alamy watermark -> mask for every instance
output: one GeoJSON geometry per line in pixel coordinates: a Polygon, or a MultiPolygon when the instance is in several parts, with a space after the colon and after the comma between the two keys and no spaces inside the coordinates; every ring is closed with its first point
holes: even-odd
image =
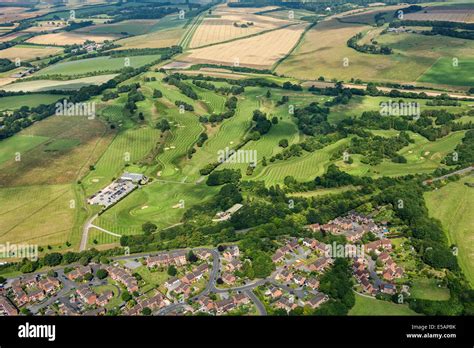
{"type": "Polygon", "coordinates": [[[218,153],[218,159],[217,159],[219,163],[248,163],[251,167],[256,167],[257,161],[257,150],[235,150],[227,147],[223,150],[219,150],[218,153]]]}
{"type": "Polygon", "coordinates": [[[365,258],[364,247],[360,245],[346,244],[337,244],[335,241],[331,244],[327,244],[325,248],[325,256],[329,258],[365,258]]]}
{"type": "Polygon", "coordinates": [[[96,114],[95,102],[79,102],[77,103],[69,102],[65,99],[61,102],[57,102],[55,105],[56,110],[55,111],[55,115],[60,116],[79,116],[86,117],[89,119],[95,119],[96,114]]]}
{"type": "Polygon", "coordinates": [[[385,116],[410,116],[417,119],[420,117],[420,104],[417,102],[406,102],[400,101],[396,102],[396,101],[389,100],[388,102],[380,102],[380,115],[385,116]]]}
{"type": "Polygon", "coordinates": [[[38,260],[38,256],[39,254],[38,249],[38,245],[22,244],[11,244],[8,242],[5,244],[0,244],[0,259],[10,259],[8,258],[14,259],[18,258],[23,259],[25,258],[34,261],[38,260]]]}

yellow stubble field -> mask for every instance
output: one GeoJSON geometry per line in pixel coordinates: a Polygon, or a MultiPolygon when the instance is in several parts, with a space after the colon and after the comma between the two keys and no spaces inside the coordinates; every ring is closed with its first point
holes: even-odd
{"type": "Polygon", "coordinates": [[[209,63],[227,65],[235,65],[259,68],[269,68],[288,53],[297,43],[304,31],[307,24],[297,24],[259,35],[230,42],[192,50],[183,60],[195,63],[209,63]]]}

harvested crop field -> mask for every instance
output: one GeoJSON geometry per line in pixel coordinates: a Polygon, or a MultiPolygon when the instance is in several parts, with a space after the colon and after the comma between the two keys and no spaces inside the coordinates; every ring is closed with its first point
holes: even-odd
{"type": "Polygon", "coordinates": [[[47,57],[51,55],[55,55],[62,52],[62,48],[55,47],[41,46],[16,45],[7,49],[2,50],[2,58],[10,59],[12,61],[18,58],[24,61],[32,60],[38,58],[36,57],[42,58],[47,57]]]}
{"type": "Polygon", "coordinates": [[[464,22],[465,23],[474,23],[474,6],[472,5],[465,4],[465,6],[460,5],[452,6],[441,6],[431,7],[419,12],[411,13],[405,15],[406,20],[434,21],[464,22]]]}
{"type": "Polygon", "coordinates": [[[101,75],[77,79],[63,81],[57,80],[36,80],[32,81],[20,82],[3,86],[2,87],[3,90],[17,92],[19,91],[30,92],[57,90],[77,90],[84,86],[95,85],[99,85],[106,82],[116,76],[116,74],[110,74],[106,75],[101,75]]]}
{"type": "Polygon", "coordinates": [[[212,16],[205,17],[196,30],[194,34],[189,47],[194,48],[247,36],[255,34],[264,31],[281,27],[290,23],[289,21],[266,16],[253,14],[251,9],[247,8],[243,11],[237,12],[229,11],[227,7],[221,6],[213,12],[212,16]]]}
{"type": "Polygon", "coordinates": [[[54,33],[36,36],[26,41],[30,43],[49,45],[63,45],[82,44],[88,40],[94,41],[99,43],[103,42],[107,40],[111,41],[116,39],[120,37],[119,35],[105,34],[90,34],[70,32],[60,32],[58,33],[54,33]]]}
{"type": "Polygon", "coordinates": [[[306,26],[304,23],[291,26],[248,38],[243,39],[221,44],[192,50],[185,60],[195,63],[213,63],[225,65],[237,65],[260,68],[269,68],[288,53],[296,44],[300,38],[306,26]]]}
{"type": "Polygon", "coordinates": [[[162,31],[126,38],[117,41],[115,42],[123,47],[117,48],[117,50],[124,49],[157,48],[169,47],[178,44],[181,38],[185,31],[185,29],[181,28],[177,28],[173,29],[165,30],[162,31]]]}

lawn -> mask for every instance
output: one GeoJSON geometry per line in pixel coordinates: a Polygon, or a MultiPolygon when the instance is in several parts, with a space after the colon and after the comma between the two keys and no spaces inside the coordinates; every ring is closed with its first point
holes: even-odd
{"type": "Polygon", "coordinates": [[[28,95],[9,96],[0,98],[0,111],[10,110],[14,110],[18,109],[23,106],[34,107],[38,106],[42,104],[47,105],[55,102],[66,97],[65,95],[54,94],[32,94],[28,95]]]}
{"type": "Polygon", "coordinates": [[[436,280],[432,279],[422,278],[424,279],[418,279],[413,281],[413,284],[410,290],[411,296],[415,298],[422,299],[437,301],[447,301],[450,297],[450,293],[449,289],[443,286],[439,287],[436,280]]]}
{"type": "Polygon", "coordinates": [[[356,294],[355,296],[356,302],[353,308],[349,311],[349,315],[356,316],[409,316],[420,315],[409,308],[407,304],[396,304],[392,302],[385,301],[374,299],[369,298],[356,294]]]}
{"type": "Polygon", "coordinates": [[[473,188],[464,184],[469,183],[474,183],[474,179],[471,175],[456,182],[450,183],[440,189],[431,191],[425,193],[425,200],[431,216],[440,220],[446,233],[450,244],[455,244],[458,249],[458,261],[465,275],[473,288],[474,286],[474,260],[472,256],[474,252],[474,219],[472,219],[472,208],[474,205],[474,199],[473,188]]]}

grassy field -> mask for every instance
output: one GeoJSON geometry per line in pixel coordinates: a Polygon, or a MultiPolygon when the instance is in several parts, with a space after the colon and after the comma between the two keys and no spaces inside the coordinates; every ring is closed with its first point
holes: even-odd
{"type": "Polygon", "coordinates": [[[474,87],[474,77],[472,73],[474,70],[474,59],[465,58],[467,59],[460,58],[457,66],[453,66],[453,62],[452,58],[443,57],[437,60],[432,67],[421,76],[417,81],[443,85],[467,86],[474,87]]]}
{"type": "Polygon", "coordinates": [[[425,193],[425,200],[431,216],[440,220],[447,235],[450,244],[455,244],[458,249],[458,261],[471,286],[474,287],[474,236],[472,232],[474,231],[474,221],[472,218],[472,208],[474,201],[473,188],[466,186],[466,183],[474,183],[473,177],[469,176],[458,181],[450,183],[440,189],[431,191],[425,193]]]}
{"type": "Polygon", "coordinates": [[[420,315],[413,311],[405,304],[396,304],[391,302],[368,298],[357,294],[355,296],[356,302],[353,308],[349,311],[349,315],[356,316],[365,316],[363,315],[372,316],[405,316],[420,315]]]}
{"type": "Polygon", "coordinates": [[[448,288],[444,287],[439,287],[435,279],[418,279],[413,281],[413,284],[410,290],[411,297],[422,299],[437,301],[445,301],[449,300],[450,296],[450,292],[448,288]]]}
{"type": "Polygon", "coordinates": [[[57,245],[61,244],[65,248],[65,242],[70,240],[71,232],[74,224],[75,210],[70,208],[70,202],[75,198],[73,188],[68,184],[62,185],[33,185],[4,188],[0,188],[0,243],[23,243],[45,245],[57,245]]]}
{"type": "Polygon", "coordinates": [[[6,141],[0,143],[0,148],[6,147],[7,159],[0,166],[0,187],[9,186],[35,185],[44,184],[64,184],[73,182],[88,171],[88,166],[94,163],[105,150],[112,139],[111,134],[105,124],[98,120],[90,120],[80,117],[53,116],[29,127],[6,141]],[[21,161],[15,161],[14,153],[18,144],[24,148],[24,152],[20,152],[21,161]],[[33,138],[37,145],[26,144],[29,137],[33,138]]]}
{"type": "Polygon", "coordinates": [[[461,57],[471,57],[474,53],[474,43],[470,40],[445,37],[441,40],[436,36],[427,36],[419,34],[406,33],[381,35],[377,37],[378,43],[391,47],[395,52],[390,55],[374,55],[362,53],[346,46],[346,42],[353,36],[360,32],[368,30],[369,26],[363,24],[341,23],[335,19],[320,22],[320,23],[306,33],[301,43],[288,58],[279,65],[276,70],[277,73],[304,79],[315,79],[323,75],[326,79],[335,78],[347,81],[353,78],[359,78],[366,82],[371,80],[401,82],[414,82],[423,74],[441,57],[461,57]],[[370,64],[366,63],[370,60],[370,64]]]}
{"type": "Polygon", "coordinates": [[[50,104],[66,97],[65,95],[53,94],[33,94],[31,95],[23,95],[4,97],[0,98],[0,111],[10,110],[14,110],[18,109],[23,106],[34,107],[43,104],[50,104]]]}
{"type": "Polygon", "coordinates": [[[158,59],[160,56],[152,55],[146,55],[144,56],[136,56],[115,58],[107,57],[100,57],[78,60],[59,63],[45,68],[39,71],[36,76],[54,75],[56,74],[70,76],[95,72],[107,72],[120,70],[126,67],[126,59],[128,59],[129,66],[136,68],[152,62],[158,59]]]}

